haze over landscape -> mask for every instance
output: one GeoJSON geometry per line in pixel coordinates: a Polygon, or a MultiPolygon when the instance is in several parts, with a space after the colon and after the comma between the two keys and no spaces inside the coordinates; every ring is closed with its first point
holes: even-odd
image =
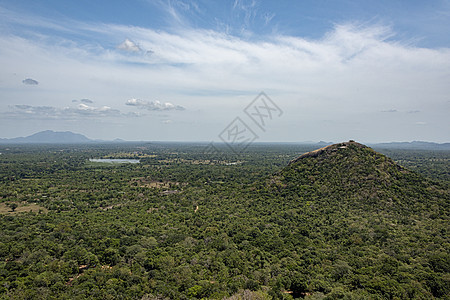
{"type": "Polygon", "coordinates": [[[163,141],[219,141],[219,135],[236,117],[240,117],[259,137],[258,141],[282,142],[305,141],[342,141],[352,139],[367,143],[422,140],[442,143],[450,141],[450,99],[450,2],[446,0],[432,1],[364,1],[363,6],[357,1],[222,1],[218,2],[198,1],[99,1],[0,1],[0,139],[27,136],[43,130],[70,131],[82,134],[92,139],[158,140],[163,141]],[[257,127],[243,111],[263,90],[282,111],[263,128],[257,127]]]}

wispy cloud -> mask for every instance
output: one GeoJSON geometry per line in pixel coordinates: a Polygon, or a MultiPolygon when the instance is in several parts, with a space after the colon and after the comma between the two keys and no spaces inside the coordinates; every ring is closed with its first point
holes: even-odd
{"type": "Polygon", "coordinates": [[[3,117],[10,118],[31,119],[29,118],[40,119],[74,119],[98,117],[113,117],[132,116],[136,116],[136,114],[122,114],[119,110],[106,106],[97,107],[80,104],[75,107],[66,107],[60,108],[52,106],[43,106],[21,105],[15,105],[9,106],[10,110],[2,113],[3,117]]]}
{"type": "MultiPolygon", "coordinates": [[[[2,68],[2,86],[1,109],[11,108],[1,116],[52,118],[94,118],[98,116],[124,117],[128,114],[113,108],[127,110],[170,111],[181,110],[185,108],[174,103],[131,99],[123,103],[133,95],[155,95],[155,99],[179,99],[180,103],[189,103],[189,110],[182,114],[187,124],[223,124],[242,107],[243,96],[254,95],[263,89],[287,111],[284,119],[289,124],[309,125],[322,120],[331,120],[340,126],[333,126],[337,133],[352,130],[355,126],[347,127],[341,119],[357,121],[362,135],[377,131],[376,125],[382,117],[380,111],[393,112],[392,106],[400,113],[422,111],[420,120],[427,123],[431,133],[448,127],[448,121],[441,115],[448,110],[450,52],[449,48],[422,48],[400,41],[391,27],[376,25],[338,24],[320,39],[308,39],[296,36],[273,34],[260,39],[250,39],[213,30],[178,28],[169,31],[113,24],[77,23],[64,24],[47,20],[44,25],[54,31],[75,31],[78,39],[49,36],[45,29],[33,35],[22,35],[0,32],[0,64],[2,68]],[[20,95],[3,87],[7,86],[4,80],[16,73],[25,78],[32,71],[33,76],[46,83],[47,94],[37,94],[35,89],[23,88],[20,95]],[[82,100],[74,102],[84,106],[60,108],[58,104],[62,90],[69,99],[79,99],[85,95],[109,106],[97,106],[82,100]],[[19,103],[45,103],[49,106],[13,106],[19,103]],[[201,117],[190,112],[205,110],[201,117]],[[127,39],[122,49],[114,46],[127,39]],[[152,49],[152,55],[147,55],[144,49],[152,49]]],[[[23,26],[34,31],[33,19],[23,18],[23,26]]],[[[330,140],[327,130],[313,133],[330,140]]],[[[254,11],[259,8],[247,1],[247,8],[254,11]]],[[[186,8],[177,4],[175,14],[186,8]]],[[[242,3],[237,0],[235,9],[242,9],[242,3]]],[[[414,115],[404,113],[411,123],[414,115]]],[[[251,20],[253,13],[249,11],[247,19],[251,20]]],[[[393,129],[395,124],[386,124],[393,129]]],[[[176,121],[171,126],[181,123],[176,121]]]]}
{"type": "Polygon", "coordinates": [[[80,102],[84,103],[91,104],[95,102],[89,99],[84,98],[84,99],[77,100],[75,99],[71,101],[74,103],[80,102]]]}
{"type": "Polygon", "coordinates": [[[244,13],[244,22],[245,26],[249,27],[250,23],[252,22],[255,17],[257,13],[257,2],[254,0],[246,1],[248,0],[235,0],[233,6],[233,10],[238,13],[244,13]]]}
{"type": "Polygon", "coordinates": [[[146,101],[138,99],[129,99],[125,104],[129,106],[132,106],[144,109],[151,111],[159,111],[180,110],[185,110],[185,108],[181,106],[172,104],[168,102],[162,103],[159,101],[146,101]]]}
{"type": "Polygon", "coordinates": [[[191,27],[190,17],[197,15],[201,13],[199,6],[195,1],[169,0],[153,0],[147,2],[154,6],[159,10],[166,14],[167,21],[171,26],[178,27],[191,27]]]}
{"type": "MultiPolygon", "coordinates": [[[[64,75],[75,82],[82,82],[86,77],[102,74],[102,81],[111,81],[113,77],[118,79],[111,88],[140,84],[140,90],[147,91],[155,87],[159,89],[186,94],[195,91],[238,90],[249,92],[263,88],[288,93],[315,94],[324,97],[355,99],[358,103],[367,102],[383,105],[392,102],[393,89],[405,91],[394,102],[405,102],[417,87],[418,95],[427,94],[427,90],[438,92],[443,90],[447,83],[444,79],[450,67],[450,51],[446,49],[427,49],[414,47],[389,40],[394,34],[390,28],[383,26],[338,25],[321,40],[309,40],[293,36],[273,35],[262,41],[250,41],[218,32],[207,30],[183,30],[171,33],[136,27],[102,24],[84,24],[83,30],[95,32],[105,38],[129,36],[129,41],[139,41],[139,49],[153,49],[153,55],[125,55],[113,49],[74,44],[69,41],[61,42],[56,46],[42,38],[38,41],[0,35],[0,41],[5,47],[0,50],[2,66],[13,70],[18,68],[9,62],[22,60],[24,66],[29,65],[38,70],[39,62],[51,59],[57,63],[46,67],[47,74],[58,74],[56,66],[63,65],[71,69],[71,74],[64,75]],[[23,49],[28,49],[30,60],[25,57],[23,49]],[[419,89],[423,82],[431,83],[425,88],[419,89]],[[380,102],[371,100],[380,97],[380,102]],[[352,93],[358,90],[359,96],[352,93]],[[88,75],[84,70],[91,70],[88,75]]],[[[132,49],[137,43],[133,42],[128,48],[132,49]]]]}
{"type": "Polygon", "coordinates": [[[276,15],[274,14],[276,13],[265,13],[263,16],[264,21],[265,25],[268,25],[276,15]]]}

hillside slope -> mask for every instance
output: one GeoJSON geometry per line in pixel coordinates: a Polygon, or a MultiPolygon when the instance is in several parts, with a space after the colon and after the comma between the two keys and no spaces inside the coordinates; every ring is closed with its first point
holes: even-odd
{"type": "Polygon", "coordinates": [[[336,204],[348,206],[352,208],[376,209],[403,214],[412,210],[417,212],[418,210],[427,211],[434,205],[441,204],[443,198],[448,197],[447,193],[434,186],[434,183],[413,172],[397,164],[392,160],[368,147],[356,142],[351,141],[331,145],[302,155],[288,164],[279,174],[290,191],[296,191],[305,195],[311,194],[317,197],[337,200],[336,204]]]}
{"type": "MultiPolygon", "coordinates": [[[[286,201],[281,215],[295,223],[300,224],[314,246],[309,245],[321,259],[311,270],[323,270],[308,272],[304,276],[308,278],[329,278],[335,287],[342,286],[342,291],[336,294],[358,297],[409,298],[417,298],[448,297],[450,288],[450,264],[448,227],[449,223],[449,191],[440,185],[404,168],[385,156],[364,145],[351,141],[332,145],[302,155],[292,161],[269,181],[268,186],[286,201]]],[[[320,287],[313,287],[316,280],[310,279],[309,290],[323,291],[320,287]]]]}

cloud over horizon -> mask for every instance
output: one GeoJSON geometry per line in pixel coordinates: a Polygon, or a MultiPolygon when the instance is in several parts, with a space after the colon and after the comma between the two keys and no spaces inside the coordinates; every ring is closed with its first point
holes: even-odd
{"type": "Polygon", "coordinates": [[[125,104],[129,106],[132,106],[144,109],[151,111],[161,111],[180,110],[185,110],[185,108],[184,107],[167,102],[162,103],[159,101],[148,101],[132,98],[134,99],[131,99],[127,100],[125,104]]]}
{"type": "Polygon", "coordinates": [[[80,104],[75,107],[65,107],[61,108],[50,106],[15,105],[10,106],[10,111],[4,112],[1,114],[6,118],[14,118],[21,119],[26,118],[47,119],[67,119],[97,117],[116,117],[122,115],[120,111],[107,106],[96,107],[80,104]]]}
{"type": "Polygon", "coordinates": [[[89,99],[84,98],[79,100],[75,99],[71,101],[74,103],[75,103],[79,102],[91,104],[95,102],[89,99]]]}

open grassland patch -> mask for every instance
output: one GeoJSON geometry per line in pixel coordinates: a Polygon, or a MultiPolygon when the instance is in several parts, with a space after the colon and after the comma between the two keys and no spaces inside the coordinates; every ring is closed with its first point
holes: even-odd
{"type": "Polygon", "coordinates": [[[20,202],[16,202],[18,206],[13,211],[9,204],[11,204],[8,202],[3,202],[5,203],[0,203],[0,214],[9,215],[13,215],[25,212],[38,212],[40,211],[47,214],[48,210],[47,209],[35,203],[20,202]]]}
{"type": "Polygon", "coordinates": [[[170,181],[159,181],[150,179],[150,178],[141,177],[139,178],[135,178],[131,180],[130,184],[133,186],[143,187],[147,188],[166,189],[177,187],[183,187],[187,185],[187,183],[174,182],[170,181]]]}
{"type": "Polygon", "coordinates": [[[158,156],[154,154],[147,154],[140,152],[120,152],[118,153],[113,153],[106,155],[105,155],[101,158],[108,159],[135,159],[150,158],[154,158],[158,156]]]}
{"type": "Polygon", "coordinates": [[[194,159],[172,158],[174,159],[163,159],[158,161],[159,163],[164,164],[177,164],[198,165],[226,165],[224,166],[239,165],[245,162],[243,161],[227,161],[223,160],[195,159],[194,159]]]}

